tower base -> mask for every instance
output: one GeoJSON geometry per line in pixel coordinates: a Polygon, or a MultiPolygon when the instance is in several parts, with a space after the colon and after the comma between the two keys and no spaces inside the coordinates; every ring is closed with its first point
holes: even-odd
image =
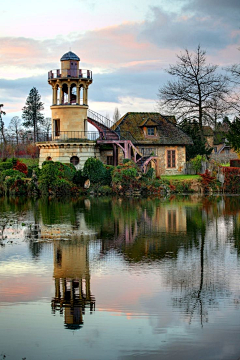
{"type": "Polygon", "coordinates": [[[88,158],[92,157],[100,159],[100,153],[99,148],[96,144],[96,142],[88,142],[72,143],[68,142],[54,143],[56,142],[42,143],[36,143],[40,150],[39,159],[39,167],[41,168],[44,161],[51,160],[55,162],[58,161],[62,163],[71,163],[75,166],[77,170],[82,169],[85,163],[88,158]]]}

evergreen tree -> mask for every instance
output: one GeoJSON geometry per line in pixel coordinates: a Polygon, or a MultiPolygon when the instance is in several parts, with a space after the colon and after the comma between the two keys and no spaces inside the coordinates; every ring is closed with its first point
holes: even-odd
{"type": "Polygon", "coordinates": [[[37,133],[38,125],[43,123],[44,115],[40,112],[44,109],[43,104],[41,101],[41,96],[38,92],[38,91],[34,86],[30,91],[29,95],[27,98],[26,103],[22,110],[23,110],[22,118],[24,119],[23,126],[28,127],[33,127],[34,137],[34,142],[39,139],[38,138],[37,133]]]}
{"type": "Polygon", "coordinates": [[[5,132],[4,123],[2,117],[2,115],[4,115],[7,113],[3,111],[2,108],[5,105],[1,104],[0,105],[0,131],[3,142],[6,143],[5,132]]]}
{"type": "Polygon", "coordinates": [[[229,123],[229,130],[227,134],[226,133],[226,137],[230,144],[233,149],[238,152],[240,151],[240,118],[238,117],[236,117],[232,123],[229,123]]]}
{"type": "Polygon", "coordinates": [[[202,131],[201,131],[199,123],[196,121],[189,122],[189,121],[185,119],[181,124],[180,128],[188,135],[192,138],[193,142],[193,145],[187,145],[186,148],[186,160],[188,161],[198,155],[204,155],[207,157],[209,157],[213,149],[209,147],[205,139],[202,135],[202,131]]]}

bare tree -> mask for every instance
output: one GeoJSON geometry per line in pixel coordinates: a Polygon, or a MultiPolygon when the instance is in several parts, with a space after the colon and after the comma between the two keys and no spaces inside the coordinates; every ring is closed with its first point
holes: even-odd
{"type": "Polygon", "coordinates": [[[113,122],[116,123],[121,117],[120,113],[117,107],[116,107],[114,111],[113,118],[113,122]]]}
{"type": "Polygon", "coordinates": [[[41,126],[41,128],[47,137],[48,140],[51,131],[52,123],[52,119],[49,117],[47,117],[43,119],[41,126]]]}
{"type": "Polygon", "coordinates": [[[231,102],[229,99],[213,98],[209,101],[209,108],[207,112],[203,114],[203,124],[208,124],[213,126],[215,131],[217,128],[219,120],[221,121],[225,118],[226,114],[228,114],[233,111],[231,102]]]}
{"type": "Polygon", "coordinates": [[[12,133],[15,138],[18,146],[19,140],[19,135],[21,128],[22,123],[20,117],[16,116],[14,116],[11,120],[9,124],[8,130],[9,128],[10,136],[12,133]]]}
{"type": "Polygon", "coordinates": [[[159,89],[159,105],[167,108],[180,119],[186,118],[199,120],[198,121],[201,130],[202,129],[204,116],[208,116],[213,107],[214,99],[220,99],[224,101],[229,92],[229,82],[228,77],[217,73],[217,65],[206,64],[206,52],[201,49],[199,44],[196,53],[191,53],[186,49],[184,53],[177,55],[178,61],[176,65],[171,65],[167,72],[175,78],[159,89]]]}
{"type": "Polygon", "coordinates": [[[228,72],[229,70],[232,76],[232,81],[236,84],[240,85],[240,64],[236,64],[232,65],[231,67],[227,68],[228,72]]]}

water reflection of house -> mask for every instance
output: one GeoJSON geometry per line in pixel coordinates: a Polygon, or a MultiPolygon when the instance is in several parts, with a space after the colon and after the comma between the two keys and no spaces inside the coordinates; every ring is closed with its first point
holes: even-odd
{"type": "Polygon", "coordinates": [[[53,276],[55,280],[55,296],[52,300],[52,306],[53,312],[60,311],[60,313],[64,313],[64,317],[65,327],[69,329],[79,329],[83,323],[83,316],[85,312],[85,308],[88,307],[91,313],[95,308],[95,298],[91,295],[90,284],[89,257],[87,244],[79,241],[80,240],[72,241],[54,241],[54,271],[53,276]]]}
{"type": "Polygon", "coordinates": [[[179,207],[179,205],[175,205],[170,203],[170,204],[155,207],[153,212],[150,216],[145,208],[143,215],[143,223],[148,232],[149,226],[154,232],[156,231],[162,233],[162,232],[167,233],[171,233],[186,232],[187,228],[186,215],[186,211],[185,207],[179,207]]]}
{"type": "Polygon", "coordinates": [[[180,243],[185,243],[187,236],[187,218],[186,207],[171,203],[166,204],[162,203],[155,206],[149,206],[146,202],[146,206],[142,206],[141,212],[139,207],[137,213],[129,214],[129,216],[119,216],[119,212],[117,211],[118,216],[114,220],[112,226],[113,236],[109,238],[110,230],[106,234],[106,238],[103,237],[101,252],[105,253],[112,248],[121,249],[125,256],[125,259],[129,261],[144,261],[148,259],[159,259],[169,256],[169,249],[171,249],[171,256],[176,256],[178,249],[180,243]]]}

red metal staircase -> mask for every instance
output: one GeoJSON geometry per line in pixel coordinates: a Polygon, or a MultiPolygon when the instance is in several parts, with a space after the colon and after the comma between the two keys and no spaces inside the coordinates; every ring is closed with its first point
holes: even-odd
{"type": "Polygon", "coordinates": [[[89,109],[88,108],[87,121],[95,127],[96,127],[99,132],[99,137],[97,140],[97,144],[112,144],[113,146],[114,163],[116,166],[117,162],[116,158],[117,156],[117,147],[121,148],[123,152],[125,159],[131,159],[137,164],[138,164],[141,171],[146,172],[147,164],[152,160],[157,158],[150,156],[144,156],[135,145],[137,143],[131,133],[127,137],[128,139],[121,137],[120,134],[112,129],[114,122],[103,116],[89,109]]]}

